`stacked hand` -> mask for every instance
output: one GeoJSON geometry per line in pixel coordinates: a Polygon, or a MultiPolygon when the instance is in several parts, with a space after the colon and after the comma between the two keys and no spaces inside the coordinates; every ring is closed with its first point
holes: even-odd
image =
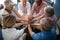
{"type": "Polygon", "coordinates": [[[30,24],[32,22],[33,18],[33,16],[29,15],[28,18],[28,24],[30,24]]]}

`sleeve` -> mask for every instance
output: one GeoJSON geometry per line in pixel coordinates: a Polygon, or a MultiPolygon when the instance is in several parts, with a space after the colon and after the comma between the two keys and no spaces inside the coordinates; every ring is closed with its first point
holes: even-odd
{"type": "Polygon", "coordinates": [[[32,36],[33,40],[39,40],[40,39],[40,35],[38,34],[33,34],[32,36]]]}

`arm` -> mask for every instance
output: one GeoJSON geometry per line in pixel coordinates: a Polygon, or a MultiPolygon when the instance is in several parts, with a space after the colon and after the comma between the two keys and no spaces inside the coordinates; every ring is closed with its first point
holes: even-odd
{"type": "Polygon", "coordinates": [[[34,33],[31,28],[29,24],[28,25],[28,30],[31,37],[34,33]]]}
{"type": "Polygon", "coordinates": [[[33,4],[32,10],[31,10],[29,15],[28,18],[29,24],[32,20],[33,18],[34,8],[35,8],[34,5],[36,4],[33,4]]]}
{"type": "Polygon", "coordinates": [[[12,27],[18,27],[22,25],[24,23],[17,23],[12,27]]]}
{"type": "Polygon", "coordinates": [[[23,18],[22,17],[14,7],[13,12],[15,12],[15,13],[19,18],[23,18]]]}
{"type": "Polygon", "coordinates": [[[39,25],[41,24],[31,24],[31,27],[38,29],[36,30],[41,30],[43,28],[39,25]]]}
{"type": "Polygon", "coordinates": [[[34,3],[31,10],[30,15],[33,15],[35,8],[35,3],[34,3]]]}
{"type": "Polygon", "coordinates": [[[16,15],[24,21],[26,21],[24,17],[19,14],[15,8],[14,7],[13,12],[15,12],[16,15]]]}
{"type": "Polygon", "coordinates": [[[39,36],[40,32],[39,34],[33,32],[29,24],[28,26],[28,30],[31,37],[35,40],[39,40],[40,38],[40,34],[39,36]]]}
{"type": "Polygon", "coordinates": [[[24,31],[27,27],[26,25],[25,27],[20,30],[16,30],[18,31],[18,35],[17,36],[21,37],[23,35],[24,31]]]}
{"type": "Polygon", "coordinates": [[[12,27],[18,27],[25,24],[27,25],[29,23],[26,22],[22,22],[24,23],[17,23],[12,27]]]}
{"type": "Polygon", "coordinates": [[[42,6],[38,14],[37,15],[36,14],[34,18],[41,16],[43,13],[44,15],[44,8],[48,5],[45,4],[43,5],[42,6]]]}

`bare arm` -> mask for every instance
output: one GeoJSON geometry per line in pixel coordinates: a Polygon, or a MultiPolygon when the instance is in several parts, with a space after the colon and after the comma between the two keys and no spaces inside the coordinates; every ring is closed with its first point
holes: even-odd
{"type": "Polygon", "coordinates": [[[31,28],[29,24],[28,25],[28,30],[31,37],[34,33],[31,28]]]}
{"type": "Polygon", "coordinates": [[[30,13],[28,17],[28,19],[30,22],[33,18],[33,15],[35,7],[34,8],[35,4],[34,2],[31,12],[30,10],[30,13]]]}
{"type": "Polygon", "coordinates": [[[42,26],[41,28],[40,24],[31,24],[31,27],[38,29],[36,30],[41,30],[42,26]]]}
{"type": "Polygon", "coordinates": [[[14,8],[13,10],[17,16],[23,20],[24,21],[26,21],[24,17],[20,15],[16,9],[14,8]]]}
{"type": "Polygon", "coordinates": [[[17,23],[12,27],[18,27],[22,25],[24,23],[17,23]]]}
{"type": "Polygon", "coordinates": [[[22,17],[14,7],[13,12],[15,12],[15,13],[19,18],[23,18],[22,17]]]}
{"type": "Polygon", "coordinates": [[[27,25],[29,23],[26,22],[22,22],[24,23],[17,23],[12,27],[18,27],[25,24],[27,25]]]}

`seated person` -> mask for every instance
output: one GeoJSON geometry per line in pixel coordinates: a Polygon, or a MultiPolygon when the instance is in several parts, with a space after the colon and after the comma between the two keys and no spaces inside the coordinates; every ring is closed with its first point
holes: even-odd
{"type": "Polygon", "coordinates": [[[49,19],[53,21],[55,24],[57,20],[57,19],[54,13],[54,8],[52,7],[45,7],[44,9],[44,13],[46,13],[32,20],[36,20],[41,19],[45,17],[49,17],[49,19]]]}
{"type": "Polygon", "coordinates": [[[57,25],[56,24],[57,19],[55,15],[54,16],[54,11],[53,7],[45,7],[44,10],[44,14],[40,16],[33,19],[33,21],[36,20],[40,20],[45,17],[48,17],[51,21],[52,19],[52,21],[54,24],[55,29],[57,25]]]}
{"type": "Polygon", "coordinates": [[[39,30],[40,30],[42,31],[38,33],[34,33],[31,28],[29,23],[28,27],[29,32],[30,36],[34,39],[32,40],[56,40],[56,34],[55,30],[52,25],[53,25],[52,21],[48,18],[42,18],[40,21],[40,26],[36,27],[35,28],[39,30]]]}
{"type": "MultiPolygon", "coordinates": [[[[15,23],[16,25],[16,20],[15,16],[11,15],[8,16],[6,16],[3,20],[3,24],[2,29],[3,27],[2,31],[3,39],[6,40],[23,40],[25,38],[26,34],[25,32],[24,34],[24,30],[28,27],[27,26],[20,30],[16,30],[15,26],[16,27],[15,23]]],[[[20,24],[17,24],[17,26],[20,26],[20,24]]]]}
{"type": "Polygon", "coordinates": [[[54,12],[54,8],[52,7],[46,7],[45,10],[45,15],[47,18],[48,16],[50,20],[56,25],[57,19],[57,18],[54,12]]]}
{"type": "Polygon", "coordinates": [[[44,8],[47,6],[46,2],[45,2],[42,0],[35,0],[35,1],[32,7],[31,11],[29,15],[29,20],[31,18],[32,19],[33,18],[38,17],[44,13],[44,8]]]}
{"type": "MultiPolygon", "coordinates": [[[[18,22],[18,20],[20,20],[26,21],[24,17],[22,17],[14,7],[14,3],[10,0],[5,0],[4,3],[4,8],[2,13],[1,14],[2,17],[4,17],[6,15],[10,14],[15,16],[18,22]],[[19,18],[20,19],[18,19],[18,18],[19,18]]],[[[4,18],[2,18],[2,19],[3,19],[4,18]]]]}
{"type": "Polygon", "coordinates": [[[22,16],[26,18],[29,14],[30,10],[30,2],[29,4],[28,0],[22,0],[18,5],[18,10],[21,15],[22,16]]]}

